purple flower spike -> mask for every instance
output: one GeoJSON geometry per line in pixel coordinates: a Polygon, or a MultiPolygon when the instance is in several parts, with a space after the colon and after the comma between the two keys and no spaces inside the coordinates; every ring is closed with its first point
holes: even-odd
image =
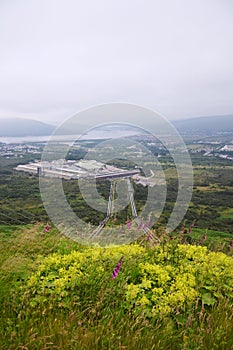
{"type": "Polygon", "coordinates": [[[141,230],[143,226],[143,223],[140,223],[138,226],[138,230],[141,230]]]}
{"type": "Polygon", "coordinates": [[[123,261],[123,256],[122,256],[117,264],[117,265],[112,274],[112,278],[115,279],[116,278],[118,274],[123,261]]]}
{"type": "Polygon", "coordinates": [[[148,218],[144,226],[144,230],[145,229],[149,228],[150,224],[150,218],[148,218]]]}
{"type": "Polygon", "coordinates": [[[181,228],[180,234],[183,234],[185,230],[185,226],[183,224],[181,228]]]}
{"type": "Polygon", "coordinates": [[[50,226],[47,224],[44,230],[46,233],[50,231],[50,226]]]}
{"type": "Polygon", "coordinates": [[[194,222],[193,222],[190,227],[188,231],[188,234],[191,234],[192,232],[192,230],[194,226],[194,222]]]}
{"type": "Polygon", "coordinates": [[[207,237],[207,233],[206,232],[203,236],[201,242],[200,240],[200,244],[204,244],[204,240],[205,241],[207,237]]]}
{"type": "Polygon", "coordinates": [[[127,228],[130,229],[132,224],[132,222],[128,222],[127,224],[127,228]]]}
{"type": "Polygon", "coordinates": [[[228,247],[228,251],[230,251],[232,249],[233,245],[233,240],[232,240],[229,245],[228,247]]]}

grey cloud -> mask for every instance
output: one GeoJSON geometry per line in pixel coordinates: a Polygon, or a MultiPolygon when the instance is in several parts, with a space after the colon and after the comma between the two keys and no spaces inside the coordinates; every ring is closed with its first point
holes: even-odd
{"type": "Polygon", "coordinates": [[[233,69],[232,65],[233,57],[232,36],[233,32],[232,7],[230,1],[202,0],[128,1],[82,1],[46,0],[24,1],[16,0],[12,2],[0,2],[0,116],[32,115],[42,120],[61,120],[77,110],[96,104],[116,101],[136,103],[160,111],[171,119],[200,115],[226,114],[233,112],[233,69]]]}

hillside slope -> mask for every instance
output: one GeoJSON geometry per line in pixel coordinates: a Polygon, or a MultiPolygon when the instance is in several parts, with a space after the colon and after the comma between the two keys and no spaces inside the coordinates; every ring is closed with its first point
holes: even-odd
{"type": "Polygon", "coordinates": [[[41,122],[36,120],[17,118],[10,118],[6,119],[0,119],[0,136],[3,137],[13,137],[34,136],[45,136],[50,135],[53,131],[55,127],[52,125],[41,122]]]}
{"type": "Polygon", "coordinates": [[[231,115],[211,116],[205,117],[191,118],[193,119],[178,120],[173,122],[174,126],[181,132],[186,132],[190,131],[197,132],[233,132],[233,114],[231,115]]]}

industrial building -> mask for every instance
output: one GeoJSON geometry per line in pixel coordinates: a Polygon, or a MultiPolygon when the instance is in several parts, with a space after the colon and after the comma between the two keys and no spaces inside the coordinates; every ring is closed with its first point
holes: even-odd
{"type": "Polygon", "coordinates": [[[78,161],[72,160],[55,160],[51,162],[43,161],[39,162],[32,162],[28,164],[23,165],[19,165],[13,170],[24,172],[31,174],[47,177],[55,177],[67,179],[91,178],[102,179],[108,179],[122,177],[130,177],[136,175],[140,173],[139,169],[128,170],[122,169],[93,160],[88,160],[82,159],[78,161]]]}

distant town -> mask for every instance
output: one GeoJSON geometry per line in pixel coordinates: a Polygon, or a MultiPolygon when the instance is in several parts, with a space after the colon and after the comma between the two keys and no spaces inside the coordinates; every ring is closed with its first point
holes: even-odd
{"type": "MultiPolygon", "coordinates": [[[[217,157],[233,161],[233,134],[232,136],[232,140],[229,134],[226,138],[224,134],[216,138],[210,138],[202,137],[196,138],[192,140],[188,139],[186,141],[187,148],[190,154],[200,153],[204,156],[213,157],[217,157]]],[[[7,158],[21,158],[28,154],[29,155],[38,155],[38,159],[39,159],[43,151],[46,142],[32,142],[12,143],[8,143],[0,142],[0,156],[7,158]]],[[[144,146],[153,151],[153,153],[158,155],[158,157],[166,154],[166,148],[155,140],[151,139],[148,135],[141,135],[134,138],[138,141],[143,141],[144,146]]],[[[86,141],[86,143],[83,143],[88,152],[92,146],[88,147],[91,142],[86,141]]],[[[135,148],[134,152],[136,157],[140,156],[140,151],[139,153],[135,148]]],[[[75,147],[80,149],[80,145],[75,147]]]]}

